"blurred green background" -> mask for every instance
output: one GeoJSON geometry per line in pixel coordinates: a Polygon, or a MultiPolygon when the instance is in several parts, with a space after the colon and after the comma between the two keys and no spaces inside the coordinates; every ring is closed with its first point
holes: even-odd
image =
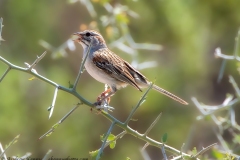
{"type": "MultiPolygon", "coordinates": [[[[221,47],[224,54],[232,54],[234,47],[234,39],[240,25],[240,1],[234,0],[224,1],[214,0],[210,1],[206,0],[179,1],[173,0],[157,0],[153,1],[143,0],[127,0],[123,1],[113,1],[107,2],[113,6],[120,4],[128,6],[128,9],[137,13],[140,17],[136,18],[126,15],[122,15],[127,17],[125,22],[135,42],[157,44],[162,45],[163,49],[159,51],[145,50],[138,50],[138,62],[156,61],[158,66],[141,70],[141,72],[158,85],[168,90],[189,102],[189,106],[184,106],[154,91],[150,92],[145,103],[140,107],[133,118],[138,120],[130,123],[132,128],[142,133],[146,130],[159,113],[163,113],[159,122],[148,136],[159,141],[164,133],[168,133],[168,145],[180,149],[183,143],[186,143],[185,150],[190,150],[194,147],[200,148],[218,141],[212,130],[212,123],[205,121],[196,121],[196,116],[200,114],[191,101],[191,97],[197,97],[199,101],[213,105],[222,103],[227,92],[234,93],[232,87],[228,81],[228,74],[234,75],[235,81],[239,81],[239,75],[236,68],[236,63],[228,63],[221,83],[217,83],[217,79],[222,60],[214,58],[214,48],[221,47]]],[[[30,151],[33,157],[42,158],[48,150],[52,149],[51,157],[89,157],[88,153],[101,147],[100,135],[106,133],[110,125],[110,121],[101,116],[91,112],[89,107],[81,106],[49,137],[39,140],[37,139],[79,102],[72,95],[59,91],[54,112],[52,118],[48,119],[49,113],[47,109],[52,102],[54,87],[38,80],[28,81],[32,76],[21,72],[11,71],[0,84],[0,142],[4,145],[8,144],[16,135],[21,134],[18,142],[7,151],[7,156],[17,155],[21,156],[30,151]]],[[[103,27],[99,16],[110,15],[103,6],[104,2],[99,0],[90,1],[96,13],[96,17],[91,16],[85,5],[79,2],[73,3],[62,0],[44,0],[40,1],[26,0],[22,1],[10,0],[0,0],[0,15],[3,19],[3,26],[2,36],[5,41],[0,46],[0,55],[14,64],[25,67],[24,62],[32,63],[37,55],[41,55],[46,49],[38,43],[43,40],[56,47],[64,43],[74,33],[93,24],[103,35],[109,44],[121,36],[121,31],[117,37],[109,36],[107,28],[119,28],[119,25],[103,27]]],[[[69,82],[73,83],[77,75],[82,56],[82,48],[79,44],[74,52],[67,49],[65,56],[49,51],[42,61],[35,68],[40,74],[62,85],[67,86],[69,82]]],[[[114,150],[106,148],[102,159],[125,159],[129,157],[133,159],[143,159],[139,150],[145,143],[138,139],[127,135],[118,141],[114,150]]],[[[117,92],[110,103],[115,109],[112,115],[122,121],[126,120],[127,116],[143,94],[132,87],[128,87],[117,92]]],[[[98,82],[84,72],[78,86],[78,92],[91,102],[95,101],[97,96],[103,91],[104,85],[98,82]]],[[[159,159],[162,155],[160,149],[150,146],[146,150],[152,159],[159,159]]],[[[112,47],[113,51],[128,61],[133,62],[132,56],[112,47]]],[[[0,62],[0,74],[3,74],[8,67],[0,62]]],[[[112,133],[116,135],[122,131],[119,127],[115,127],[112,133]]]]}

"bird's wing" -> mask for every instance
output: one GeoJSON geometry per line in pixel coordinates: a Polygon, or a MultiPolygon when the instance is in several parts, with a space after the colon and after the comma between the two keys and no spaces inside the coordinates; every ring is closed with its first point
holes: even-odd
{"type": "Polygon", "coordinates": [[[135,87],[139,90],[141,91],[140,87],[139,87],[135,81],[134,75],[131,71],[129,67],[130,64],[129,64],[123,60],[118,56],[109,50],[105,48],[106,49],[101,49],[94,52],[92,59],[93,63],[101,70],[105,72],[105,73],[119,81],[127,83],[135,87]]]}

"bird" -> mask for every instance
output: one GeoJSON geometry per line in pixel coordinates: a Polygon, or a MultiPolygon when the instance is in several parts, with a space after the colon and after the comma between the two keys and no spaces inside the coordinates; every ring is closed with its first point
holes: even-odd
{"type": "Polygon", "coordinates": [[[83,49],[83,59],[87,58],[86,59],[84,66],[87,71],[93,78],[102,83],[107,84],[109,88],[101,94],[98,98],[95,104],[98,105],[108,98],[116,93],[116,91],[129,85],[134,86],[137,90],[142,91],[142,88],[146,88],[152,85],[152,88],[157,91],[184,105],[188,105],[188,103],[182,99],[177,96],[158,86],[154,84],[147,80],[147,78],[130,64],[119,56],[113,52],[108,48],[104,39],[102,35],[98,32],[94,30],[84,30],[84,31],[73,33],[73,37],[75,37],[73,40],[81,45],[83,49]]]}

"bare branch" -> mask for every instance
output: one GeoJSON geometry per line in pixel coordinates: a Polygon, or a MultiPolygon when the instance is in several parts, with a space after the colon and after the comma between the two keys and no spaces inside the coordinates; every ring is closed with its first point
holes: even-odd
{"type": "Polygon", "coordinates": [[[182,154],[183,152],[183,148],[184,150],[185,143],[183,143],[181,147],[181,158],[184,159],[182,154]]]}
{"type": "Polygon", "coordinates": [[[210,149],[214,146],[218,144],[217,143],[213,143],[215,144],[212,144],[208,146],[205,148],[203,147],[201,151],[199,151],[195,156],[194,154],[193,158],[196,158],[201,155],[205,152],[210,149]]]}
{"type": "Polygon", "coordinates": [[[55,87],[59,87],[57,88],[73,95],[77,98],[82,102],[87,105],[91,107],[95,107],[93,103],[91,103],[84,98],[74,90],[70,89],[72,88],[67,88],[58,84],[57,83],[52,81],[37,73],[38,72],[29,71],[28,68],[24,68],[19,66],[17,66],[11,63],[2,57],[0,55],[0,61],[1,61],[7,65],[8,65],[10,69],[18,70],[19,71],[28,73],[32,75],[40,80],[41,80],[55,87]]]}
{"type": "Polygon", "coordinates": [[[168,160],[164,147],[165,147],[165,144],[163,144],[161,149],[162,151],[162,155],[163,153],[164,160],[168,160]]]}
{"type": "MultiPolygon", "coordinates": [[[[195,159],[199,159],[197,157],[201,155],[210,149],[214,146],[218,144],[217,143],[213,143],[215,144],[212,144],[208,146],[205,148],[203,146],[202,150],[197,153],[193,156],[192,156],[189,158],[195,159]]],[[[184,159],[183,155],[181,155],[179,156],[175,157],[171,160],[177,160],[184,159]]],[[[182,147],[183,149],[184,144],[182,147]]]]}
{"type": "Polygon", "coordinates": [[[226,55],[221,53],[221,50],[218,50],[221,48],[217,48],[215,53],[215,57],[220,58],[227,60],[235,60],[240,61],[240,57],[238,56],[232,55],[234,56],[226,55]]]}
{"type": "Polygon", "coordinates": [[[18,138],[19,138],[20,135],[17,135],[7,146],[5,150],[0,154],[0,158],[2,158],[2,155],[3,157],[6,151],[7,151],[12,144],[16,143],[18,138]]]}
{"type": "Polygon", "coordinates": [[[151,160],[150,156],[148,154],[145,149],[140,149],[140,152],[144,160],[151,160]]]}
{"type": "Polygon", "coordinates": [[[82,105],[80,103],[78,104],[72,109],[62,118],[55,124],[54,124],[50,130],[49,130],[39,138],[39,140],[45,137],[45,136],[49,136],[52,132],[53,133],[56,128],[69,116],[80,106],[78,105],[82,105]]]}
{"type": "Polygon", "coordinates": [[[86,61],[89,54],[90,50],[92,46],[92,40],[91,40],[86,54],[85,57],[84,56],[82,62],[80,66],[79,72],[76,79],[72,89],[73,90],[75,91],[81,75],[83,73],[84,65],[86,61]]]}
{"type": "Polygon", "coordinates": [[[233,56],[229,56],[229,55],[222,54],[220,48],[217,48],[215,51],[215,55],[218,59],[218,57],[228,60],[235,60],[240,61],[240,57],[236,54],[238,54],[239,42],[240,32],[240,28],[237,33],[237,37],[236,35],[235,40],[234,51],[233,56]]]}
{"type": "Polygon", "coordinates": [[[145,100],[146,97],[148,93],[151,89],[153,87],[153,83],[151,83],[151,84],[147,90],[141,98],[138,103],[133,109],[129,115],[127,119],[124,123],[126,125],[127,125],[136,111],[139,107],[145,100]]]}
{"type": "Polygon", "coordinates": [[[233,53],[235,57],[238,57],[239,41],[240,35],[240,28],[237,33],[237,36],[235,38],[234,51],[234,53],[233,53]]]}
{"type": "Polygon", "coordinates": [[[6,154],[5,154],[1,143],[0,144],[0,149],[1,153],[4,153],[3,156],[3,160],[7,160],[7,158],[6,154]]]}
{"type": "Polygon", "coordinates": [[[1,35],[2,31],[3,23],[3,18],[0,18],[0,44],[1,46],[1,41],[5,41],[4,40],[1,35]]]}
{"type": "Polygon", "coordinates": [[[238,86],[236,82],[232,76],[230,74],[229,78],[229,82],[233,85],[233,87],[235,90],[237,97],[240,98],[240,91],[238,86]]]}
{"type": "Polygon", "coordinates": [[[32,63],[34,64],[30,65],[31,66],[27,69],[30,71],[34,68],[41,59],[45,57],[43,56],[45,56],[47,52],[45,51],[39,58],[37,55],[37,59],[32,63]]]}
{"type": "Polygon", "coordinates": [[[48,160],[48,158],[49,156],[52,151],[53,150],[48,150],[48,151],[45,155],[42,160],[48,160]]]}
{"type": "Polygon", "coordinates": [[[50,109],[49,120],[51,118],[54,108],[55,104],[58,91],[58,87],[56,87],[55,90],[53,100],[51,106],[49,107],[50,109]]]}
{"type": "Polygon", "coordinates": [[[240,131],[240,127],[237,123],[235,117],[235,112],[232,106],[230,109],[230,119],[232,127],[233,127],[240,131]]]}
{"type": "Polygon", "coordinates": [[[2,81],[7,74],[11,69],[11,67],[8,67],[8,68],[4,73],[0,79],[0,83],[2,81]]]}
{"type": "Polygon", "coordinates": [[[144,136],[147,136],[148,134],[155,125],[159,120],[162,114],[161,112],[149,127],[144,134],[144,136]]]}
{"type": "Polygon", "coordinates": [[[226,142],[223,138],[222,135],[220,135],[215,129],[214,132],[216,135],[218,139],[225,151],[230,151],[230,150],[226,142]]]}
{"type": "Polygon", "coordinates": [[[222,105],[216,106],[211,106],[201,105],[195,97],[192,97],[192,101],[193,101],[195,105],[203,115],[197,117],[197,120],[203,119],[205,117],[209,115],[211,115],[217,112],[221,111],[230,107],[233,105],[234,105],[240,102],[239,99],[233,99],[232,101],[232,96],[230,96],[226,98],[222,105]],[[207,110],[204,110],[205,109],[207,110]]]}
{"type": "Polygon", "coordinates": [[[149,143],[146,143],[142,148],[141,150],[145,150],[149,145],[149,143]]]}
{"type": "Polygon", "coordinates": [[[17,160],[22,159],[20,160],[26,159],[32,155],[30,152],[27,152],[26,154],[20,157],[16,156],[11,157],[14,159],[19,159],[17,160]]]}

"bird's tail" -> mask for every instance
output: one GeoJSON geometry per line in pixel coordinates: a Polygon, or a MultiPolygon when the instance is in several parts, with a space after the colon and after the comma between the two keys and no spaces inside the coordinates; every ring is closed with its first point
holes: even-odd
{"type": "Polygon", "coordinates": [[[179,102],[180,103],[185,104],[183,105],[188,105],[188,103],[175,95],[159,87],[155,85],[153,85],[153,89],[169,97],[174,100],[179,102]]]}

